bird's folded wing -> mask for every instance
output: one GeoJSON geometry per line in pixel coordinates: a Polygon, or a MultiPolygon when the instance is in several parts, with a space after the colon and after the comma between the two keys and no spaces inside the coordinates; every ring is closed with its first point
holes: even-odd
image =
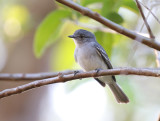
{"type": "MultiPolygon", "coordinates": [[[[103,48],[102,46],[97,43],[93,46],[96,48],[96,49],[99,56],[102,57],[103,60],[106,64],[108,68],[109,69],[113,69],[112,65],[111,65],[110,61],[106,52],[103,48]]],[[[116,80],[115,76],[112,76],[113,80],[116,81],[116,80]]]]}

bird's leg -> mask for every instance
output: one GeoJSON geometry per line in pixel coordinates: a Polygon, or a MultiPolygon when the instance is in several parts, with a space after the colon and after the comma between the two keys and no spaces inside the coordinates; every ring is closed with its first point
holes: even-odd
{"type": "MultiPolygon", "coordinates": [[[[99,79],[98,78],[94,78],[101,86],[105,87],[106,84],[99,79]]],[[[96,74],[98,74],[100,70],[103,70],[101,68],[97,68],[96,70],[95,68],[96,74]]]]}
{"type": "Polygon", "coordinates": [[[101,70],[103,70],[101,68],[96,68],[98,69],[95,69],[97,75],[100,71],[101,70]]]}
{"type": "Polygon", "coordinates": [[[81,73],[80,72],[79,70],[75,70],[74,73],[74,77],[77,73],[81,73]]]}

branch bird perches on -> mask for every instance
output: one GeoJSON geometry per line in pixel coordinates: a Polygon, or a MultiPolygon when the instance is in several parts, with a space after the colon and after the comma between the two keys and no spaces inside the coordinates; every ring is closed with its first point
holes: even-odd
{"type": "Polygon", "coordinates": [[[97,73],[97,71],[84,72],[80,72],[75,74],[76,73],[70,73],[68,74],[63,72],[59,72],[57,76],[56,77],[52,77],[40,80],[37,80],[24,85],[9,89],[6,89],[0,92],[0,98],[3,98],[12,95],[18,94],[34,88],[40,87],[46,85],[57,83],[62,83],[76,79],[80,79],[84,78],[95,77],[107,75],[136,75],[147,76],[160,77],[160,71],[158,70],[149,69],[145,69],[127,68],[116,68],[118,69],[101,70],[97,73]]]}

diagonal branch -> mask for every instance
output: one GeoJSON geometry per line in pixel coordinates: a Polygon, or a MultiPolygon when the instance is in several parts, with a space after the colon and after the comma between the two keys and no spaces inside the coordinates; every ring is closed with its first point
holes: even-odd
{"type": "Polygon", "coordinates": [[[156,41],[150,41],[153,39],[145,37],[132,31],[125,28],[109,20],[95,12],[94,12],[89,9],[85,7],[83,7],[77,4],[72,1],[68,0],[56,0],[56,1],[65,5],[79,12],[84,15],[89,17],[99,22],[113,30],[130,38],[146,45],[157,50],[160,50],[160,43],[154,42],[156,41]]]}
{"type": "Polygon", "coordinates": [[[146,26],[149,33],[151,39],[155,39],[155,36],[154,36],[150,27],[148,23],[144,14],[141,6],[138,0],[135,0],[137,4],[137,6],[140,12],[144,22],[146,26]]]}
{"type": "Polygon", "coordinates": [[[34,88],[40,87],[46,85],[57,83],[62,83],[76,79],[79,79],[91,77],[95,77],[109,75],[136,75],[147,76],[160,77],[160,71],[158,70],[148,69],[144,69],[128,68],[116,68],[118,69],[101,70],[97,73],[97,71],[84,72],[80,72],[76,74],[73,74],[75,73],[65,75],[65,73],[61,72],[59,72],[58,76],[51,78],[44,79],[40,80],[37,80],[33,82],[23,85],[14,88],[8,89],[6,89],[0,92],[0,98],[3,98],[12,95],[21,93],[34,88]]]}

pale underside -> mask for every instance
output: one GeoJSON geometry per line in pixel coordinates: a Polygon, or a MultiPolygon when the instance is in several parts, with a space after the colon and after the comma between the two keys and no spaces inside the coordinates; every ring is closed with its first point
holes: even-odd
{"type": "MultiPolygon", "coordinates": [[[[105,62],[101,56],[98,52],[96,48],[94,47],[93,46],[91,43],[88,44],[90,45],[86,44],[82,46],[79,46],[79,47],[75,49],[75,59],[77,63],[81,66],[84,71],[89,71],[97,69],[108,69],[108,67],[105,62]],[[93,47],[90,47],[88,46],[92,46],[93,47]],[[77,55],[79,56],[76,56],[77,55]]],[[[113,81],[113,80],[112,76],[102,76],[104,77],[99,77],[97,78],[106,83],[109,83],[113,81]]]]}

